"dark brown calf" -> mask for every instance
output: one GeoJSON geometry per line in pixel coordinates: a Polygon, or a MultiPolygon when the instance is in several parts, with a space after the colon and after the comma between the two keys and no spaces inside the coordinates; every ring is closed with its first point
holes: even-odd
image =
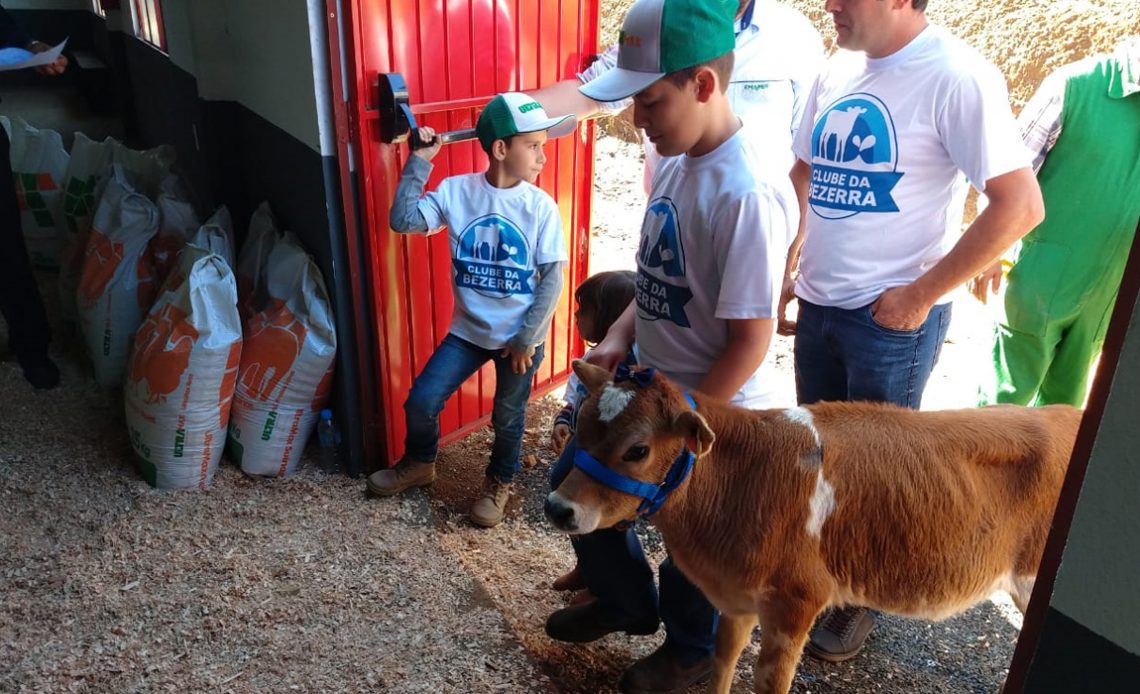
{"type": "MultiPolygon", "coordinates": [[[[660,485],[686,446],[698,457],[689,475],[668,495],[654,518],[676,563],[721,612],[712,691],[728,693],[736,664],[758,621],[761,626],[761,650],[755,670],[755,691],[778,694],[788,690],[812,623],[828,605],[857,604],[911,617],[941,619],[972,606],[998,588],[1008,590],[1021,610],[1028,601],[1082,412],[1064,405],[1035,409],[1007,406],[925,413],[874,403],[827,403],[784,410],[748,411],[693,394],[695,410],[665,377],[626,379],[616,385],[606,371],[579,361],[573,367],[590,394],[579,411],[578,446],[607,470],[635,481],[660,485]]],[[[564,531],[586,533],[635,518],[649,503],[598,481],[606,476],[585,459],[547,499],[548,516],[564,531]]]]}

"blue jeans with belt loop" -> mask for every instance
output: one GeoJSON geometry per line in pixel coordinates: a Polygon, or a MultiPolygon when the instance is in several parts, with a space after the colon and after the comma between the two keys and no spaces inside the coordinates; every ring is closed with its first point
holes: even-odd
{"type": "MultiPolygon", "coordinates": [[[[668,556],[659,567],[660,596],[654,582],[654,575],[635,531],[631,527],[624,530],[603,529],[571,539],[586,586],[600,602],[616,612],[623,613],[635,618],[660,616],[666,628],[665,646],[674,658],[687,666],[713,655],[719,614],[699,589],[688,580],[668,556]]],[[[551,490],[556,489],[570,472],[577,449],[576,438],[571,438],[551,471],[551,490]]]]}
{"type": "Polygon", "coordinates": [[[853,309],[820,306],[800,299],[794,347],[797,398],[800,405],[823,401],[879,401],[919,410],[926,384],[939,356],[951,319],[951,303],[934,306],[923,324],[914,330],[905,331],[888,328],[875,322],[869,305],[853,309]]]}
{"type": "Polygon", "coordinates": [[[405,404],[407,430],[404,455],[419,461],[432,462],[437,458],[440,434],[439,415],[448,400],[468,378],[490,360],[495,361],[496,383],[491,422],[496,435],[486,473],[489,478],[508,483],[512,481],[520,466],[519,458],[525,426],[525,417],[534,375],[544,356],[544,345],[538,345],[532,358],[532,366],[523,374],[513,373],[510,359],[501,355],[502,349],[486,349],[449,333],[436,349],[414,382],[405,404]]]}

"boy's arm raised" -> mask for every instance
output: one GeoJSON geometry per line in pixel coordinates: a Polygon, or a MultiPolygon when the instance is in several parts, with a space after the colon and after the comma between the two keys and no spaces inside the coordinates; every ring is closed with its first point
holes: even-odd
{"type": "MultiPolygon", "coordinates": [[[[406,162],[392,202],[389,218],[390,227],[395,231],[401,233],[425,233],[430,230],[428,222],[418,205],[432,168],[430,161],[442,146],[438,143],[426,148],[412,151],[406,162]]],[[[419,128],[418,134],[425,142],[430,141],[436,135],[430,127],[419,128]]]]}
{"type": "Polygon", "coordinates": [[[736,395],[765,359],[775,331],[776,319],[756,318],[752,319],[728,319],[728,342],[718,358],[713,364],[698,387],[700,392],[726,402],[736,395]]]}
{"type": "Polygon", "coordinates": [[[579,91],[579,87],[616,67],[617,51],[616,45],[598,56],[589,67],[575,77],[569,78],[526,93],[539,102],[550,117],[574,114],[579,122],[603,115],[616,115],[632,104],[632,100],[628,99],[617,102],[597,102],[579,91]]]}
{"type": "Polygon", "coordinates": [[[581,121],[601,115],[599,104],[583,94],[578,89],[582,82],[574,78],[570,78],[527,93],[540,103],[549,116],[554,117],[573,114],[581,121]]]}

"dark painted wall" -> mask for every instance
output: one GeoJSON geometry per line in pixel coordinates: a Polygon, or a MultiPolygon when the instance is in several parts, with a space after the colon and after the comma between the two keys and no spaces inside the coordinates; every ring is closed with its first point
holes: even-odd
{"type": "Polygon", "coordinates": [[[91,50],[93,43],[91,21],[93,13],[82,10],[9,10],[9,12],[24,29],[34,38],[53,45],[66,38],[68,39],[68,48],[91,50]]]}
{"type": "Polygon", "coordinates": [[[221,182],[220,177],[210,173],[204,148],[225,146],[215,138],[207,137],[203,124],[207,103],[198,98],[197,81],[192,75],[176,67],[166,55],[138,40],[118,32],[111,32],[111,42],[121,44],[122,69],[116,64],[115,77],[118,82],[122,73],[126,72],[128,96],[125,106],[131,117],[126,121],[128,137],[136,147],[150,147],[160,144],[171,144],[177,151],[179,172],[191,186],[201,213],[207,215],[220,201],[230,198],[218,186],[221,182]]]}
{"type": "MultiPolygon", "coordinates": [[[[91,12],[59,10],[55,11],[35,10],[9,10],[9,14],[24,28],[31,37],[53,45],[66,38],[68,42],[67,52],[76,49],[93,50],[93,29],[90,18],[95,17],[91,12]]],[[[33,84],[43,79],[33,70],[0,72],[0,84],[33,84]]],[[[69,80],[74,75],[68,75],[69,80]]]]}
{"type": "Polygon", "coordinates": [[[1102,637],[1061,612],[1050,607],[1046,616],[1032,669],[1027,679],[1024,690],[1025,694],[1074,694],[1082,692],[1101,694],[1131,694],[1140,690],[1140,656],[1130,653],[1111,641],[1102,637]]]}

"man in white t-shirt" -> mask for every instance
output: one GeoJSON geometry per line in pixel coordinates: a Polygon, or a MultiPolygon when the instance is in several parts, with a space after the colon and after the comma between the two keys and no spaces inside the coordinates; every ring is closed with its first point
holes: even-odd
{"type": "MultiPolygon", "coordinates": [[[[800,301],[795,346],[797,395],[801,404],[827,400],[872,400],[917,408],[950,321],[949,292],[973,277],[1040,221],[1043,215],[1041,196],[1013,118],[1003,75],[978,52],[925,18],[925,0],[828,0],[841,50],[829,60],[808,98],[794,148],[797,160],[792,172],[803,211],[800,233],[790,255],[784,301],[788,300],[797,249],[802,245],[794,291],[800,301]],[[967,179],[989,200],[989,207],[960,235],[967,179]]],[[[826,660],[842,661],[857,654],[873,623],[873,616],[861,607],[832,610],[816,627],[807,651],[826,660]]],[[[859,595],[858,577],[852,575],[849,593],[859,595]]]]}
{"type": "Polygon", "coordinates": [[[482,496],[473,504],[469,519],[480,527],[492,527],[501,522],[519,461],[527,405],[535,372],[543,356],[543,344],[562,286],[562,273],[567,256],[559,209],[551,196],[533,184],[547,160],[542,149],[547,139],[568,135],[576,129],[573,117],[549,118],[533,98],[520,93],[504,93],[491,100],[480,114],[475,130],[489,161],[486,172],[447,177],[421,199],[431,168],[430,161],[442,146],[429,127],[412,134],[426,143],[408,156],[390,211],[390,225],[396,232],[431,234],[448,227],[454,307],[449,331],[416,378],[405,404],[407,431],[404,455],[395,467],[373,473],[367,480],[368,491],[379,496],[393,496],[409,488],[431,484],[437,475],[435,465],[440,433],[438,417],[445,404],[463,382],[490,360],[495,363],[496,385],[491,419],[495,435],[482,496]]]}
{"type": "MultiPolygon", "coordinates": [[[[741,117],[747,133],[754,140],[763,159],[786,171],[793,164],[792,139],[799,125],[804,101],[823,62],[823,44],[819,33],[805,16],[793,7],[771,0],[738,0],[735,30],[734,68],[726,92],[733,111],[741,117]]],[[[580,119],[617,114],[631,105],[632,98],[609,102],[595,101],[578,90],[579,85],[592,81],[616,67],[618,50],[616,45],[611,47],[574,79],[566,80],[530,93],[553,115],[573,113],[580,119]]],[[[646,164],[644,186],[648,195],[652,181],[652,174],[660,158],[651,142],[645,138],[646,164]]]]}

